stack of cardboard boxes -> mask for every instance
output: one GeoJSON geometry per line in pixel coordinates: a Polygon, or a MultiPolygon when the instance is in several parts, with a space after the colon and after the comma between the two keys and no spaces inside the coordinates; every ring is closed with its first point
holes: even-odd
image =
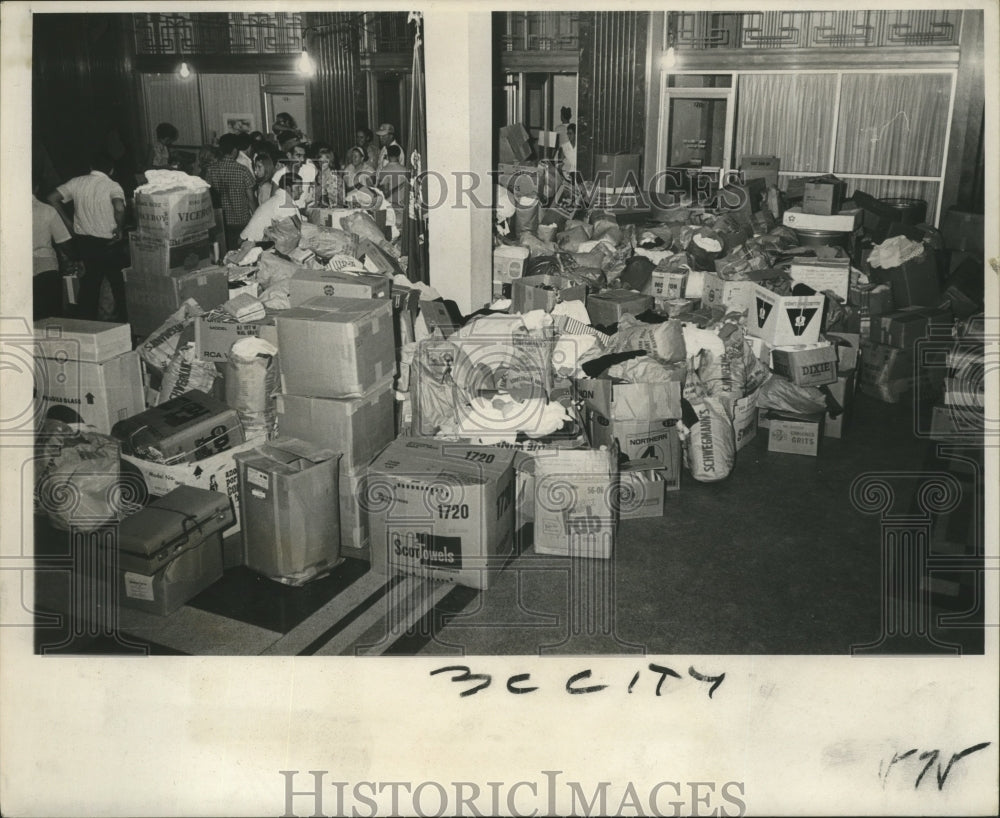
{"type": "Polygon", "coordinates": [[[301,306],[277,314],[278,347],[281,351],[283,391],[278,400],[278,427],[280,435],[298,438],[342,454],[339,467],[340,539],[345,553],[357,554],[367,548],[369,539],[368,522],[362,507],[363,483],[368,462],[395,437],[395,404],[393,382],[396,368],[394,320],[391,299],[382,298],[357,299],[322,296],[306,300],[301,306]]]}
{"type": "Polygon", "coordinates": [[[208,188],[177,187],[172,189],[144,191],[138,188],[135,198],[137,230],[130,235],[131,267],[125,270],[127,311],[132,330],[139,338],[149,335],[187,298],[194,298],[202,309],[209,310],[229,300],[228,277],[225,268],[211,266],[211,258],[219,252],[210,242],[209,231],[215,226],[215,217],[208,188]]]}

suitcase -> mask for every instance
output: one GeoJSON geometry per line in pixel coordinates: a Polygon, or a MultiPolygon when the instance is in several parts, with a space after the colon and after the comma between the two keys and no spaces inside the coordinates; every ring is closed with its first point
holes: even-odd
{"type": "Polygon", "coordinates": [[[118,569],[121,604],[163,616],[170,614],[220,578],[223,572],[222,531],[235,521],[230,498],[225,494],[187,486],[179,486],[139,512],[123,520],[118,529],[118,569]]]}

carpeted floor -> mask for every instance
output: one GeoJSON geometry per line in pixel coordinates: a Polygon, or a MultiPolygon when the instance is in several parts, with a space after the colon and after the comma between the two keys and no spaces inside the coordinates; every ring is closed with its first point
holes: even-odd
{"type": "Polygon", "coordinates": [[[361,559],[347,558],[332,575],[301,588],[289,588],[239,568],[229,569],[222,579],[170,616],[161,617],[123,608],[112,614],[98,602],[81,605],[65,559],[65,535],[38,524],[35,549],[40,556],[36,585],[36,651],[50,653],[285,655],[696,654],[846,654],[873,643],[875,652],[983,651],[981,571],[967,570],[977,521],[982,515],[982,482],[970,468],[956,467],[956,458],[973,449],[947,451],[913,432],[925,424],[908,403],[889,405],[858,395],[853,425],[843,440],[824,439],[818,458],[767,452],[767,431],[740,452],[734,473],[724,483],[700,484],[683,475],[681,491],[668,494],[664,517],[621,522],[613,560],[573,560],[534,554],[529,527],[521,531],[516,555],[487,592],[408,577],[387,578],[372,573],[361,559]],[[900,532],[928,536],[934,593],[910,605],[918,619],[902,620],[898,601],[907,589],[885,592],[883,545],[900,532]],[[948,516],[921,512],[921,485],[939,471],[956,491],[957,506],[948,516]],[[866,475],[879,477],[874,489],[852,501],[852,485],[866,475]],[[858,504],[888,498],[885,510],[866,512],[858,504]]]}

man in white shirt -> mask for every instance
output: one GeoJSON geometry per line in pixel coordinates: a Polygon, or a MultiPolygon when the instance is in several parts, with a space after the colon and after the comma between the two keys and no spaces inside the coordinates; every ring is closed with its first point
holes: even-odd
{"type": "Polygon", "coordinates": [[[121,186],[111,178],[113,171],[113,160],[104,153],[92,160],[90,174],[74,178],[56,188],[47,198],[48,203],[57,209],[66,225],[75,235],[78,254],[85,268],[80,284],[78,307],[78,317],[88,320],[97,320],[101,283],[108,278],[115,299],[116,319],[125,320],[125,288],[118,256],[123,234],[122,228],[125,210],[125,197],[121,186]],[[64,205],[71,201],[74,207],[73,220],[69,219],[64,205]]]}
{"type": "Polygon", "coordinates": [[[377,168],[379,171],[389,162],[388,153],[388,146],[393,145],[399,147],[402,158],[401,163],[406,167],[406,162],[402,147],[395,139],[395,133],[394,126],[389,123],[382,123],[376,131],[381,147],[379,152],[377,168]]]}
{"type": "Polygon", "coordinates": [[[300,211],[296,204],[296,200],[302,197],[302,179],[294,171],[286,170],[279,181],[279,189],[268,199],[259,206],[240,235],[241,241],[264,242],[266,228],[286,218],[300,216],[300,211]]]}
{"type": "Polygon", "coordinates": [[[236,158],[237,163],[241,164],[253,173],[253,162],[249,154],[249,150],[253,142],[252,138],[248,132],[242,131],[237,134],[237,140],[238,152],[236,158]]]}

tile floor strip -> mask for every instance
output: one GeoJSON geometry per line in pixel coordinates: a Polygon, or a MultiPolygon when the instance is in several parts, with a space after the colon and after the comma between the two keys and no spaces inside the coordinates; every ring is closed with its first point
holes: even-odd
{"type": "Polygon", "coordinates": [[[341,655],[352,652],[359,641],[373,627],[379,625],[382,637],[379,642],[361,646],[374,655],[385,651],[406,630],[400,631],[396,622],[411,620],[411,615],[431,594],[424,587],[430,585],[440,586],[446,591],[453,587],[412,576],[407,576],[400,579],[381,600],[316,651],[316,655],[341,655]]]}
{"type": "Polygon", "coordinates": [[[341,622],[367,600],[382,593],[390,578],[369,571],[363,576],[316,611],[305,620],[264,650],[262,655],[301,655],[312,652],[307,649],[320,640],[328,633],[333,636],[341,622]]]}

